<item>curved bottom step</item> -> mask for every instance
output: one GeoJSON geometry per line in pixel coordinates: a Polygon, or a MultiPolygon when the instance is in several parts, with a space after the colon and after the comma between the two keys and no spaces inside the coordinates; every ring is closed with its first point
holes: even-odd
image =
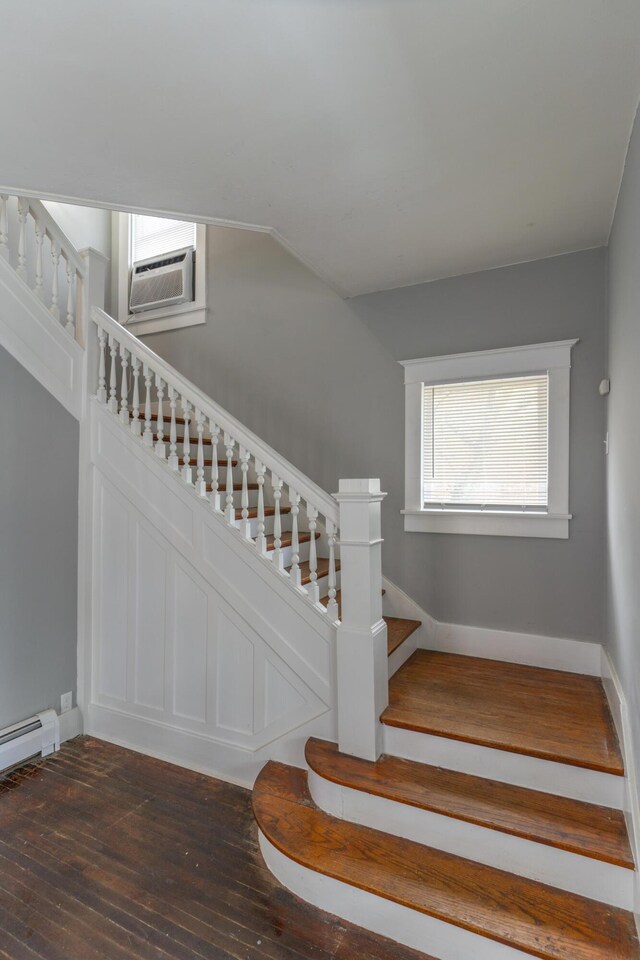
{"type": "Polygon", "coordinates": [[[640,950],[632,914],[410,841],[332,817],[316,808],[307,789],[306,772],[271,761],[262,771],[254,787],[253,807],[261,834],[261,847],[268,866],[282,883],[305,900],[375,932],[446,960],[507,960],[534,956],[548,960],[640,960],[640,950]]]}

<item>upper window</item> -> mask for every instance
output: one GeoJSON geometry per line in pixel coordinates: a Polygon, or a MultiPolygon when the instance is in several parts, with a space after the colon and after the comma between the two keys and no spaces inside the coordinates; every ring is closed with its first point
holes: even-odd
{"type": "Polygon", "coordinates": [[[405,362],[406,414],[406,468],[405,529],[409,531],[548,537],[568,537],[569,368],[571,348],[576,341],[426,359],[405,362]]]}
{"type": "Polygon", "coordinates": [[[131,234],[132,264],[151,258],[160,257],[186,247],[196,247],[196,226],[194,222],[184,221],[141,215],[131,215],[131,234]]]}
{"type": "Polygon", "coordinates": [[[131,326],[137,335],[163,331],[206,323],[206,226],[192,222],[163,217],[118,213],[118,318],[120,322],[131,326]]]}

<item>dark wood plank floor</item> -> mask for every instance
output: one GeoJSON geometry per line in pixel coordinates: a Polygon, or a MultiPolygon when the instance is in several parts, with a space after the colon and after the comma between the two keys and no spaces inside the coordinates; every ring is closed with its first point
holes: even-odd
{"type": "Polygon", "coordinates": [[[225,960],[329,960],[424,960],[424,955],[375,936],[304,904],[276,882],[261,861],[249,791],[89,738],[77,738],[51,758],[29,765],[0,781],[0,959],[5,960],[225,960]]]}

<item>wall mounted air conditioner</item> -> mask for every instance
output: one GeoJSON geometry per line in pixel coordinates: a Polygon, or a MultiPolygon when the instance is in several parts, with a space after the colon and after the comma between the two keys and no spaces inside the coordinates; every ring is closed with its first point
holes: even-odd
{"type": "Polygon", "coordinates": [[[193,301],[193,277],[194,247],[191,246],[168,254],[138,261],[133,264],[129,308],[132,314],[159,308],[193,301]]]}
{"type": "Polygon", "coordinates": [[[13,767],[25,760],[39,754],[45,757],[60,748],[60,741],[59,718],[54,710],[47,710],[34,716],[0,730],[0,771],[13,767]]]}

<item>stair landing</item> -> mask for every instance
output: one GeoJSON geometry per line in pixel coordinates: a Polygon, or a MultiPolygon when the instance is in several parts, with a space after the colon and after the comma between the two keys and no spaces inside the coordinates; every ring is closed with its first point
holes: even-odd
{"type": "Polygon", "coordinates": [[[624,768],[620,749],[601,680],[593,677],[490,660],[418,649],[390,680],[389,705],[380,718],[384,724],[622,776],[624,768]]]}

